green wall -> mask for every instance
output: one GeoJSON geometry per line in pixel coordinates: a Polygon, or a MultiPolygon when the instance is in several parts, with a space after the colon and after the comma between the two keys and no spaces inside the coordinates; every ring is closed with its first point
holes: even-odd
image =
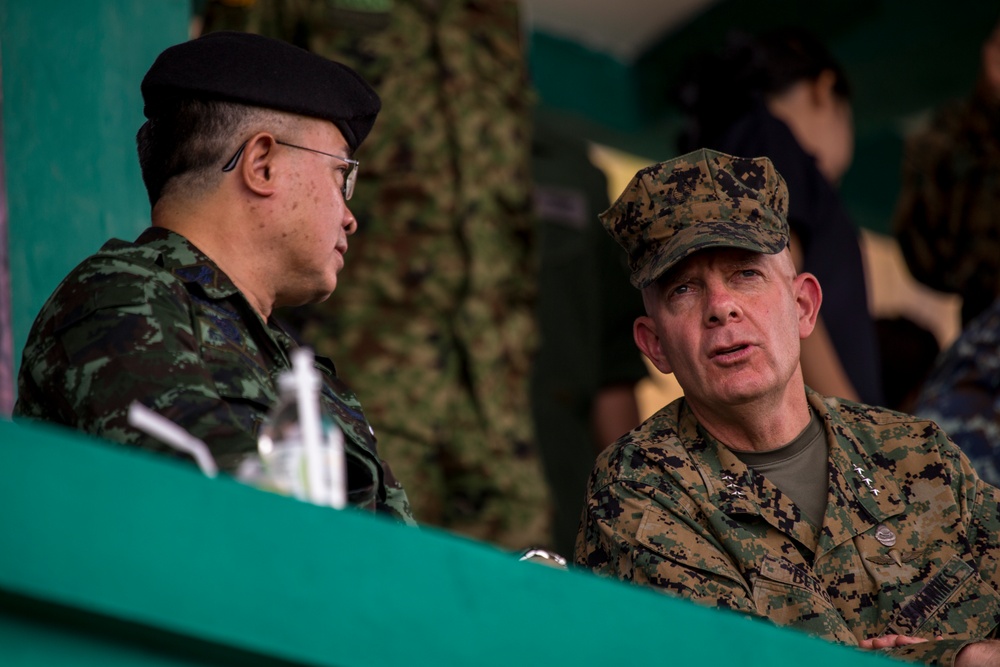
{"type": "Polygon", "coordinates": [[[26,0],[0,0],[0,64],[2,68],[3,126],[9,218],[8,224],[15,362],[17,366],[32,321],[49,294],[72,267],[112,236],[131,238],[148,224],[148,207],[135,155],[134,136],[143,119],[139,83],[159,51],[186,38],[190,0],[82,0],[51,3],[26,0]]]}

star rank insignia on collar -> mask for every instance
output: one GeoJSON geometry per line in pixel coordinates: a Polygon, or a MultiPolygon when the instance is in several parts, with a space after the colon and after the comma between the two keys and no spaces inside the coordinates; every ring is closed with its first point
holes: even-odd
{"type": "Polygon", "coordinates": [[[873,480],[871,478],[867,477],[867,473],[859,466],[855,466],[854,470],[861,478],[862,484],[863,482],[876,498],[880,493],[879,489],[875,488],[873,484],[873,480]]]}

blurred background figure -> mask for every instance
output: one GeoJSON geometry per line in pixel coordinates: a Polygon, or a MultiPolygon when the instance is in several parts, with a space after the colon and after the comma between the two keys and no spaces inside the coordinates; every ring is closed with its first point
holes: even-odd
{"type": "Polygon", "coordinates": [[[867,301],[866,280],[858,234],[835,188],[851,163],[854,143],[850,88],[843,70],[819,41],[804,30],[788,28],[753,36],[735,33],[720,54],[705,54],[692,61],[677,90],[678,103],[688,118],[687,127],[677,139],[680,152],[706,147],[739,156],[768,156],[785,179],[791,196],[788,220],[792,234],[791,249],[798,269],[815,274],[823,287],[823,309],[815,332],[802,342],[802,365],[806,384],[821,393],[876,404],[884,404],[877,335],[867,301]]]}
{"type": "Polygon", "coordinates": [[[962,297],[962,322],[968,323],[1000,296],[1000,28],[998,24],[982,46],[980,75],[975,89],[967,99],[942,108],[926,128],[910,137],[906,144],[902,172],[902,186],[894,222],[896,235],[911,272],[918,280],[938,290],[955,293],[962,297]]]}
{"type": "Polygon", "coordinates": [[[915,400],[927,378],[941,350],[940,344],[934,333],[907,316],[877,318],[875,322],[881,355],[881,376],[883,380],[884,406],[901,412],[912,413],[915,400]]]}
{"type": "Polygon", "coordinates": [[[535,442],[529,398],[529,370],[537,339],[534,307],[536,272],[530,174],[531,106],[516,3],[505,0],[405,0],[357,2],[346,0],[211,0],[204,6],[204,30],[241,29],[280,38],[352,66],[375,87],[383,101],[383,112],[360,156],[360,175],[351,207],[360,224],[348,250],[351,256],[338,298],[292,316],[306,340],[321,354],[336,353],[339,373],[355,388],[376,431],[380,449],[407,488],[416,520],[513,549],[551,544],[549,490],[535,442]]]}
{"type": "Polygon", "coordinates": [[[540,264],[538,314],[541,338],[532,373],[532,411],[536,424],[539,445],[554,496],[554,545],[561,554],[572,555],[588,480],[597,452],[640,423],[634,385],[648,373],[632,337],[632,322],[643,313],[640,293],[629,285],[624,252],[601,225],[597,216],[610,206],[605,175],[591,163],[586,142],[546,116],[536,117],[533,146],[534,202],[539,231],[540,264]]]}
{"type": "Polygon", "coordinates": [[[958,339],[940,358],[914,406],[914,413],[934,420],[968,456],[977,473],[986,481],[1000,487],[1000,297],[987,308],[966,325],[958,339]]]}

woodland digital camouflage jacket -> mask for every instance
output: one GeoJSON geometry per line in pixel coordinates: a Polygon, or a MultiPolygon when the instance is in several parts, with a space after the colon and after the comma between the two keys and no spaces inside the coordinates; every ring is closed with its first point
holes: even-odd
{"type": "MultiPolygon", "coordinates": [[[[290,352],[297,345],[277,324],[264,322],[229,278],[209,258],[181,236],[161,228],[149,228],[133,244],[114,239],[74,269],[44,305],[29,334],[20,371],[15,415],[57,423],[114,441],[172,453],[169,448],[127,424],[127,409],[134,399],[165,416],[207,443],[221,469],[234,471],[246,454],[256,451],[258,430],[278,397],[277,376],[291,367],[290,352]]],[[[321,397],[322,411],[344,430],[348,460],[350,502],[389,513],[412,522],[405,492],[378,457],[374,435],[354,394],[337,378],[332,362],[318,356],[315,364],[324,379],[321,397]]]]}
{"type": "Polygon", "coordinates": [[[602,454],[592,475],[575,561],[596,573],[643,585],[707,605],[743,612],[848,645],[885,633],[919,636],[931,641],[892,650],[896,657],[948,666],[969,639],[995,638],[1000,617],[1000,491],[980,481],[964,456],[932,422],[877,408],[809,393],[808,402],[823,420],[829,446],[828,504],[822,528],[817,532],[781,490],[742,463],[730,450],[704,435],[684,398],[671,403],[602,454]]]}

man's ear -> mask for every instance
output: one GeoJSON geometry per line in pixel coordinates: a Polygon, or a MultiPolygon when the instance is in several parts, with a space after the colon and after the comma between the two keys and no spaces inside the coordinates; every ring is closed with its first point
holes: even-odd
{"type": "Polygon", "coordinates": [[[270,133],[262,132],[248,140],[240,166],[240,173],[247,188],[261,196],[270,196],[276,191],[275,182],[274,164],[276,141],[270,133]]]}
{"type": "Polygon", "coordinates": [[[836,97],[834,90],[837,80],[837,75],[832,69],[824,69],[812,83],[811,88],[812,102],[817,106],[822,107],[832,103],[836,97]]]}
{"type": "Polygon", "coordinates": [[[657,330],[654,320],[648,316],[640,316],[633,323],[633,336],[638,347],[661,373],[669,374],[673,372],[671,367],[664,354],[660,345],[660,335],[657,330]]]}
{"type": "Polygon", "coordinates": [[[799,332],[800,340],[808,337],[815,328],[822,301],[822,291],[819,282],[813,274],[805,272],[797,275],[794,280],[793,285],[795,292],[798,311],[799,332]]]}

